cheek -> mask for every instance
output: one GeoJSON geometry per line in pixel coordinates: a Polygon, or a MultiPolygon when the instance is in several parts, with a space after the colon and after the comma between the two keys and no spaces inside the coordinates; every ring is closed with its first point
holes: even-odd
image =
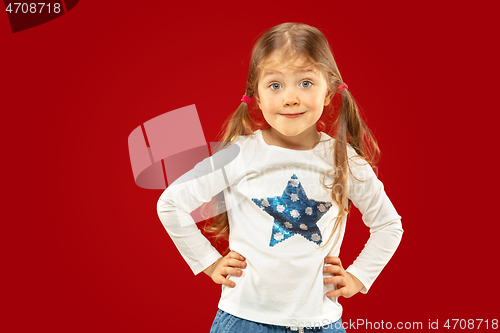
{"type": "Polygon", "coordinates": [[[324,106],[324,104],[326,96],[325,94],[319,94],[315,96],[314,97],[314,98],[310,101],[319,107],[320,106],[324,106]]]}
{"type": "Polygon", "coordinates": [[[273,109],[276,107],[277,103],[277,99],[272,96],[271,94],[264,92],[258,96],[260,96],[260,108],[263,109],[269,109],[267,110],[273,109]]]}

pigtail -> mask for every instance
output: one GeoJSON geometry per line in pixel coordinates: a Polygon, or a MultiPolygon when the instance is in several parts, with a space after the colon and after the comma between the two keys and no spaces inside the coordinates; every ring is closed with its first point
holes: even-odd
{"type": "MultiPolygon", "coordinates": [[[[218,142],[221,142],[222,144],[218,150],[223,149],[227,147],[227,143],[235,141],[238,136],[243,135],[248,135],[254,132],[254,128],[258,128],[260,126],[251,118],[249,111],[249,106],[246,102],[241,102],[237,109],[226,119],[223,125],[221,130],[218,135],[218,142]]],[[[246,95],[252,97],[249,92],[247,92],[246,95]]]]}
{"type": "MultiPolygon", "coordinates": [[[[212,152],[212,154],[228,147],[230,142],[234,142],[238,136],[252,134],[256,128],[260,128],[262,125],[255,122],[250,115],[248,103],[241,102],[237,109],[226,119],[217,137],[217,141],[219,144],[212,152]]],[[[228,240],[229,236],[229,222],[223,193],[221,192],[215,199],[210,202],[211,206],[212,212],[222,212],[212,217],[212,224],[208,223],[204,225],[203,230],[209,234],[214,234],[214,244],[221,240],[228,240]]],[[[253,97],[253,90],[248,85],[248,84],[252,78],[249,74],[245,96],[253,97]]],[[[229,246],[224,250],[224,256],[229,250],[229,246]]],[[[208,220],[209,216],[203,216],[208,220]]],[[[206,207],[204,205],[202,209],[203,211],[206,207]]]]}
{"type": "Polygon", "coordinates": [[[342,94],[342,108],[344,112],[347,126],[347,130],[349,143],[356,152],[359,155],[372,164],[376,164],[380,159],[380,155],[381,153],[375,138],[361,117],[358,106],[350,92],[346,89],[342,94]]]}
{"type": "MultiPolygon", "coordinates": [[[[354,98],[348,90],[344,89],[341,93],[342,102],[337,119],[334,124],[337,128],[335,139],[335,143],[333,148],[335,169],[329,170],[321,176],[321,180],[324,186],[332,191],[332,199],[338,204],[339,210],[339,215],[335,218],[335,222],[333,230],[328,240],[321,247],[325,246],[331,239],[336,230],[341,227],[343,217],[350,212],[351,202],[347,197],[348,171],[353,176],[348,163],[349,159],[347,148],[348,144],[355,150],[357,154],[371,164],[376,163],[380,158],[380,150],[376,141],[370,130],[361,117],[359,108],[354,98]],[[335,181],[330,185],[326,185],[324,180],[326,176],[334,174],[335,181]]],[[[339,240],[340,233],[339,231],[335,243],[339,240]]]]}
{"type": "MultiPolygon", "coordinates": [[[[217,150],[220,150],[226,148],[228,142],[234,142],[239,135],[248,135],[253,133],[255,129],[260,128],[263,124],[257,124],[250,115],[249,108],[250,108],[249,104],[242,101],[238,107],[225,121],[217,137],[218,141],[222,143],[217,150]]],[[[254,97],[254,92],[257,88],[257,76],[256,72],[258,72],[257,63],[256,59],[251,59],[245,92],[245,95],[251,98],[254,97]]]]}

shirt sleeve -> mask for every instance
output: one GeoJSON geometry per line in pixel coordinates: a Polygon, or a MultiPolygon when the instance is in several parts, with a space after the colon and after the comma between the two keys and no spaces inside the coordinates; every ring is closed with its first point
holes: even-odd
{"type": "Polygon", "coordinates": [[[213,197],[219,194],[236,181],[235,176],[237,170],[242,168],[239,145],[233,144],[228,148],[224,149],[198,163],[193,169],[180,177],[167,187],[160,197],[157,203],[157,213],[164,227],[182,256],[196,276],[222,256],[211,244],[209,240],[203,236],[196,223],[224,212],[219,210],[216,214],[205,215],[200,221],[195,221],[191,215],[192,212],[203,204],[211,201],[213,197]]]}
{"type": "Polygon", "coordinates": [[[396,250],[401,240],[403,231],[401,221],[401,217],[397,212],[392,203],[385,192],[383,183],[378,179],[370,164],[356,154],[349,161],[352,173],[348,172],[347,196],[358,209],[361,212],[363,221],[370,229],[370,236],[362,251],[353,263],[345,270],[355,276],[363,283],[364,287],[361,292],[366,294],[377,277],[388,262],[396,250]]]}

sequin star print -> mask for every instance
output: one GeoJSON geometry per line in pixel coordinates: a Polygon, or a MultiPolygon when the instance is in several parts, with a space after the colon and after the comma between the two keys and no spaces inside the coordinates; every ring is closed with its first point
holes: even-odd
{"type": "Polygon", "coordinates": [[[273,246],[297,234],[301,235],[308,240],[319,245],[322,240],[321,232],[317,225],[317,221],[330,209],[332,203],[313,200],[308,198],[297,176],[293,174],[286,187],[282,195],[277,197],[260,199],[256,198],[252,198],[253,202],[274,218],[274,222],[269,246],[273,246]]]}

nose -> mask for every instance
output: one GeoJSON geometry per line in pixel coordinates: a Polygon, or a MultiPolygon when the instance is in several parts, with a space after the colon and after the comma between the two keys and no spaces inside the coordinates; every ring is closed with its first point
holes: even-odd
{"type": "Polygon", "coordinates": [[[300,100],[293,88],[291,89],[285,89],[284,99],[283,102],[283,106],[296,106],[300,105],[300,100]]]}

